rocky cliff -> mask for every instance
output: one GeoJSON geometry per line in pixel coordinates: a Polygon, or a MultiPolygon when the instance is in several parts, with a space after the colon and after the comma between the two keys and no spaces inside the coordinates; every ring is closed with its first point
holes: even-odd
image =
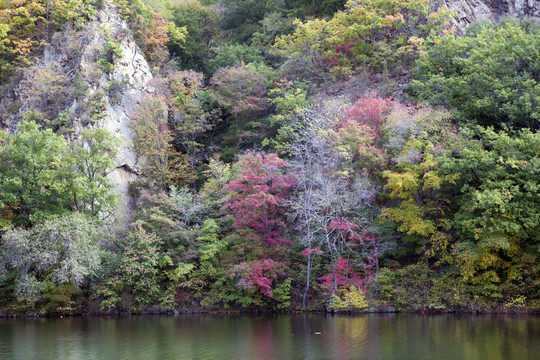
{"type": "Polygon", "coordinates": [[[42,57],[36,61],[34,66],[26,69],[13,79],[11,84],[5,87],[0,98],[0,127],[14,132],[17,124],[30,110],[46,119],[62,119],[54,124],[55,130],[62,132],[74,142],[84,127],[102,127],[123,140],[123,145],[116,160],[116,169],[108,175],[118,191],[123,197],[118,215],[128,217],[133,207],[133,200],[128,191],[129,184],[138,174],[137,158],[133,150],[132,137],[128,124],[143,94],[153,90],[148,85],[152,77],[151,70],[140,49],[135,42],[126,22],[119,17],[112,5],[106,3],[104,9],[99,11],[96,17],[81,29],[66,28],[56,33],[45,47],[42,57]],[[116,46],[116,55],[107,54],[111,43],[116,46]]]}
{"type": "Polygon", "coordinates": [[[449,8],[455,11],[457,33],[462,34],[467,25],[478,20],[486,20],[499,21],[501,18],[510,16],[522,19],[527,18],[531,18],[540,19],[540,0],[443,0],[449,8]]]}

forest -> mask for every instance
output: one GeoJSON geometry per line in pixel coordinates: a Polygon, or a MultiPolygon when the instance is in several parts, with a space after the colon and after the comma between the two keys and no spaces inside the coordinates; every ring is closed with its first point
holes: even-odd
{"type": "MultiPolygon", "coordinates": [[[[479,21],[468,26],[463,36],[456,31],[453,10],[434,0],[262,0],[0,0],[0,95],[13,90],[27,70],[36,76],[26,100],[35,110],[22,112],[20,103],[0,111],[0,314],[48,314],[255,311],[324,311],[515,312],[540,310],[540,23],[534,19],[503,18],[500,22],[479,21]],[[121,39],[105,32],[106,43],[87,72],[35,65],[49,42],[85,35],[90,21],[106,10],[122,18],[152,70],[151,92],[145,92],[130,117],[132,145],[140,166],[128,192],[137,200],[127,220],[117,217],[122,201],[108,175],[115,169],[117,156],[127,144],[100,125],[107,110],[118,98],[125,83],[112,79],[104,92],[86,79],[102,79],[113,73],[122,55],[121,39]],[[16,131],[10,131],[2,122],[20,112],[16,131]]],[[[66,40],[64,51],[76,54],[83,46],[66,40]]]]}

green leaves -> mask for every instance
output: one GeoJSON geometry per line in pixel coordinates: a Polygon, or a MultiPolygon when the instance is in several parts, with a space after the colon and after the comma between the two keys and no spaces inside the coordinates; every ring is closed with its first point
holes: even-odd
{"type": "MultiPolygon", "coordinates": [[[[522,259],[532,256],[534,261],[538,262],[538,253],[535,249],[539,242],[538,234],[540,230],[540,185],[539,181],[540,165],[540,133],[525,129],[512,133],[502,131],[497,132],[490,128],[478,128],[478,134],[482,140],[469,142],[457,157],[446,157],[441,160],[441,171],[445,174],[459,174],[455,184],[451,187],[453,200],[456,205],[451,227],[457,231],[463,242],[454,245],[454,254],[465,278],[481,283],[490,280],[482,275],[487,271],[495,271],[498,281],[507,281],[524,284],[521,279],[516,278],[513,274],[521,272],[524,265],[522,259]]],[[[521,291],[529,290],[520,285],[521,291]]],[[[531,276],[523,281],[532,281],[531,276]]]]}
{"type": "Polygon", "coordinates": [[[53,133],[51,129],[41,130],[34,121],[22,121],[15,135],[0,132],[0,180],[0,209],[9,210],[10,216],[2,221],[4,227],[12,226],[25,226],[61,215],[73,210],[84,212],[102,219],[108,216],[115,209],[116,197],[111,194],[112,186],[106,176],[114,167],[114,160],[119,142],[105,130],[85,130],[81,135],[81,143],[68,143],[64,138],[53,133]]]}
{"type": "Polygon", "coordinates": [[[14,276],[16,282],[15,293],[18,298],[34,302],[40,300],[42,294],[50,285],[57,286],[68,284],[79,286],[90,277],[96,274],[100,267],[100,258],[102,250],[98,242],[97,224],[91,218],[79,213],[73,213],[57,219],[47,221],[28,230],[21,229],[9,230],[3,237],[2,246],[0,250],[0,276],[5,275],[14,276]]]}
{"type": "Polygon", "coordinates": [[[526,22],[520,23],[510,18],[498,25],[491,25],[487,23],[479,23],[468,30],[467,36],[456,38],[450,35],[428,39],[427,50],[424,56],[420,59],[416,77],[410,88],[413,95],[419,99],[426,100],[436,105],[443,105],[453,109],[461,120],[476,121],[483,125],[527,127],[538,128],[540,124],[540,33],[536,27],[528,27],[526,22]]]}

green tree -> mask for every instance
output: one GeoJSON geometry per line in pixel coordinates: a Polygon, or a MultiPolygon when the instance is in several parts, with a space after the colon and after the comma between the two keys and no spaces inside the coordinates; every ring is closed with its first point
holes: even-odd
{"type": "Polygon", "coordinates": [[[163,293],[160,284],[160,265],[168,265],[170,259],[164,258],[159,250],[161,241],[155,234],[146,232],[140,225],[132,231],[120,244],[121,248],[120,258],[113,271],[112,275],[106,278],[97,288],[97,297],[102,299],[101,303],[102,309],[138,310],[144,310],[151,306],[159,304],[161,299],[167,298],[167,294],[163,293]]]}
{"type": "Polygon", "coordinates": [[[501,289],[511,293],[532,294],[538,291],[540,284],[538,280],[539,263],[540,203],[540,183],[537,175],[540,170],[540,132],[523,129],[513,134],[488,128],[479,130],[480,140],[471,141],[454,157],[448,156],[441,160],[441,172],[446,175],[454,174],[455,184],[449,184],[449,195],[453,200],[453,217],[450,224],[452,229],[457,232],[459,239],[453,246],[453,254],[465,280],[470,281],[478,286],[481,292],[489,294],[500,284],[501,289]]]}
{"type": "Polygon", "coordinates": [[[455,111],[458,118],[467,121],[475,121],[484,126],[492,125],[500,128],[504,125],[510,126],[540,128],[540,28],[527,21],[519,22],[513,19],[507,19],[499,24],[479,23],[469,28],[465,36],[457,38],[451,35],[430,38],[426,45],[427,50],[420,60],[415,79],[410,88],[413,96],[436,105],[443,105],[455,111]]]}
{"type": "Polygon", "coordinates": [[[86,130],[82,132],[80,143],[74,142],[69,143],[61,136],[54,134],[51,129],[40,130],[38,125],[32,121],[22,121],[18,127],[18,132],[14,135],[0,132],[0,203],[0,207],[10,211],[10,218],[2,221],[3,227],[16,226],[29,227],[32,223],[42,221],[75,210],[87,213],[103,220],[111,215],[117,203],[116,196],[111,193],[112,185],[106,176],[115,167],[114,162],[119,141],[105,130],[86,130]]]}
{"type": "Polygon", "coordinates": [[[264,64],[265,60],[261,53],[257,48],[243,44],[234,44],[232,45],[222,45],[216,48],[216,56],[209,61],[209,66],[212,72],[214,72],[218,69],[224,67],[230,67],[235,65],[252,63],[257,64],[264,64]]]}
{"type": "Polygon", "coordinates": [[[0,136],[3,140],[0,144],[0,207],[6,207],[13,213],[13,217],[4,225],[29,226],[33,223],[65,213],[69,210],[70,201],[67,196],[67,184],[64,178],[69,177],[70,170],[65,156],[68,152],[67,144],[63,137],[55,135],[51,129],[41,130],[35,122],[29,121],[22,121],[18,127],[18,132],[14,135],[0,132],[0,136]]]}
{"type": "Polygon", "coordinates": [[[399,205],[385,208],[381,211],[381,215],[399,224],[397,230],[419,239],[422,247],[420,252],[424,257],[425,265],[429,268],[428,255],[441,255],[438,251],[444,251],[448,245],[446,237],[441,233],[441,228],[444,223],[441,219],[446,205],[444,199],[438,196],[437,192],[444,180],[451,180],[451,176],[446,177],[440,174],[437,162],[434,153],[434,146],[429,140],[417,139],[413,137],[406,144],[401,154],[396,171],[387,170],[382,174],[387,180],[386,186],[390,191],[389,197],[400,200],[399,205]]]}
{"type": "Polygon", "coordinates": [[[201,97],[201,93],[205,90],[203,73],[198,73],[192,70],[186,71],[175,71],[170,73],[167,78],[168,85],[172,95],[169,101],[169,120],[173,127],[176,142],[180,145],[182,150],[189,156],[191,167],[194,168],[199,158],[200,151],[203,145],[199,142],[202,134],[212,128],[212,122],[215,118],[215,113],[205,111],[201,97]]]}
{"type": "Polygon", "coordinates": [[[111,216],[118,203],[118,195],[112,192],[113,186],[107,176],[112,171],[116,168],[115,160],[122,141],[114,136],[104,129],[86,129],[82,131],[79,141],[71,144],[71,156],[67,159],[71,162],[72,174],[69,192],[72,198],[72,208],[78,211],[86,212],[92,216],[97,216],[103,220],[111,216]]]}
{"type": "Polygon", "coordinates": [[[80,287],[96,274],[100,267],[102,249],[98,241],[99,237],[96,224],[92,218],[80,213],[71,213],[56,219],[50,220],[26,230],[21,228],[9,230],[3,235],[0,250],[0,283],[12,289],[17,299],[27,302],[31,305],[42,299],[46,292],[54,291],[64,285],[70,284],[76,287],[80,287]]]}
{"type": "Polygon", "coordinates": [[[181,28],[185,28],[188,34],[184,43],[180,45],[170,44],[169,47],[170,51],[180,59],[180,63],[183,69],[192,69],[198,71],[208,72],[208,67],[207,62],[210,57],[210,50],[216,43],[216,39],[220,38],[219,29],[220,18],[218,15],[218,9],[211,6],[203,6],[198,0],[189,0],[176,3],[172,7],[172,18],[177,27],[181,28]]]}

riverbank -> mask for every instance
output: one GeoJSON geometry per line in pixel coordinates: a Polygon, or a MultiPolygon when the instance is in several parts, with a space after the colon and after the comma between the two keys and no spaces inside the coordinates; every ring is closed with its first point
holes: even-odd
{"type": "Polygon", "coordinates": [[[0,311],[0,318],[35,318],[88,317],[127,316],[152,315],[170,316],[187,315],[247,315],[251,316],[260,315],[282,315],[315,314],[322,315],[326,314],[339,315],[383,314],[411,314],[434,315],[450,314],[477,315],[540,315],[540,309],[536,309],[523,307],[519,308],[515,307],[509,308],[504,306],[488,308],[435,309],[399,310],[392,306],[386,307],[371,307],[365,310],[345,311],[325,311],[321,310],[317,311],[312,310],[306,311],[296,309],[276,311],[266,309],[252,310],[241,309],[229,310],[209,310],[205,309],[195,310],[172,310],[120,311],[108,311],[88,312],[82,311],[76,312],[53,312],[49,313],[27,312],[10,312],[0,311]]]}

